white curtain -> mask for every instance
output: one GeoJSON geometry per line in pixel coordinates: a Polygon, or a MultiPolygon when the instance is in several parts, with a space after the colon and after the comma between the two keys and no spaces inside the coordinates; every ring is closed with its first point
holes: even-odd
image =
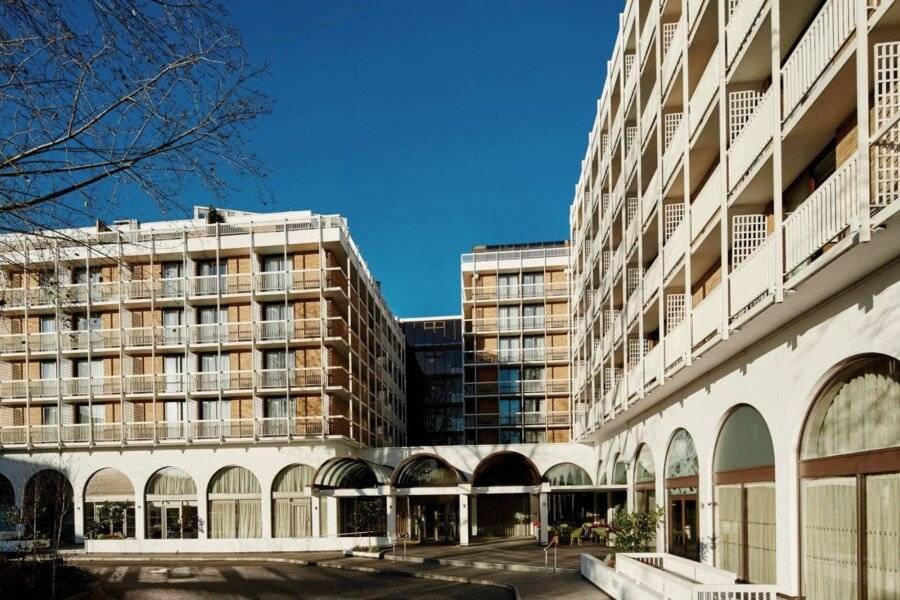
{"type": "Polygon", "coordinates": [[[776,584],[775,515],[775,485],[773,481],[746,485],[747,518],[748,572],[747,579],[753,583],[768,584],[776,584]]]}
{"type": "Polygon", "coordinates": [[[273,492],[301,492],[307,487],[312,486],[314,475],[314,469],[307,465],[292,465],[282,470],[276,478],[273,488],[273,492]]]}
{"type": "Polygon", "coordinates": [[[801,526],[803,595],[809,600],[844,600],[857,598],[857,531],[856,481],[854,477],[807,480],[801,481],[801,526]]]}
{"type": "Polygon", "coordinates": [[[261,501],[259,496],[261,492],[258,481],[251,471],[241,467],[226,467],[215,474],[209,486],[210,508],[210,537],[244,538],[261,537],[261,501]]]}
{"type": "Polygon", "coordinates": [[[855,375],[834,385],[821,399],[817,414],[812,418],[803,447],[803,458],[823,457],[900,445],[900,386],[889,365],[880,360],[867,362],[855,375]]]}
{"type": "Polygon", "coordinates": [[[251,471],[241,467],[226,467],[214,475],[213,480],[210,486],[209,494],[260,494],[260,488],[258,481],[251,471]]]}
{"type": "Polygon", "coordinates": [[[147,486],[147,495],[172,496],[189,496],[192,501],[196,495],[196,487],[192,478],[185,472],[177,468],[169,467],[158,471],[151,479],[147,486]]]}
{"type": "Polygon", "coordinates": [[[237,527],[236,537],[241,538],[255,538],[261,536],[261,503],[259,499],[240,499],[235,502],[237,513],[237,527]]]}
{"type": "Polygon", "coordinates": [[[311,516],[311,498],[276,498],[273,503],[274,527],[273,535],[278,538],[297,537],[312,537],[311,516]]]}
{"type": "Polygon", "coordinates": [[[866,508],[867,530],[866,534],[867,552],[867,587],[869,600],[886,600],[900,597],[900,529],[900,473],[885,474],[866,478],[866,508]]]}
{"type": "Polygon", "coordinates": [[[209,508],[209,538],[231,538],[235,537],[237,516],[235,504],[234,500],[211,500],[209,508]]]}
{"type": "Polygon", "coordinates": [[[720,485],[715,487],[716,505],[716,540],[715,544],[716,566],[740,575],[743,546],[741,538],[741,522],[742,518],[741,501],[742,491],[740,483],[735,485],[720,485]]]}

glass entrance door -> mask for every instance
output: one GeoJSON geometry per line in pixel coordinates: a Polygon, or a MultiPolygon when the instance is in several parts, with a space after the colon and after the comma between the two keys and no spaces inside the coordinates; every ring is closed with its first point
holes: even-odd
{"type": "Polygon", "coordinates": [[[696,495],[670,496],[669,505],[669,552],[676,555],[699,561],[698,502],[696,495]]]}

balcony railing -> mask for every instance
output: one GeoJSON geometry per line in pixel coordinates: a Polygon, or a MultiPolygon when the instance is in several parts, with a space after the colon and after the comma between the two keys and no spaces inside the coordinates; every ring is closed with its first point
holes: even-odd
{"type": "Polygon", "coordinates": [[[648,12],[647,17],[640,35],[639,44],[639,59],[642,63],[646,58],[647,54],[653,46],[652,42],[654,38],[653,34],[658,24],[660,11],[659,4],[659,0],[652,0],[648,12]]]}
{"type": "MultiPolygon", "coordinates": [[[[772,139],[773,130],[772,125],[777,106],[771,87],[759,101],[752,115],[731,143],[728,152],[728,178],[730,190],[734,190],[738,183],[742,181],[749,170],[772,139]]],[[[742,4],[755,1],[756,0],[743,0],[742,4]]]]}
{"type": "Polygon", "coordinates": [[[662,83],[663,89],[667,89],[671,80],[675,73],[680,62],[684,48],[684,33],[685,21],[683,16],[676,24],[669,47],[665,54],[662,64],[662,83]]]}
{"type": "Polygon", "coordinates": [[[568,314],[498,318],[490,317],[467,320],[467,331],[479,333],[531,330],[558,329],[569,329],[569,318],[568,314]]]}
{"type": "Polygon", "coordinates": [[[563,394],[568,393],[570,386],[569,379],[536,379],[531,380],[488,381],[478,382],[469,382],[465,384],[467,395],[485,395],[489,396],[504,395],[526,395],[563,394]]]}
{"type": "Polygon", "coordinates": [[[730,304],[732,316],[740,313],[772,290],[776,279],[776,252],[775,235],[770,235],[745,259],[732,272],[730,278],[730,304]]]}
{"type": "Polygon", "coordinates": [[[489,285],[470,287],[465,288],[466,300],[471,301],[512,300],[551,297],[566,297],[568,293],[568,283],[564,282],[549,282],[502,285],[489,285]]]}
{"type": "Polygon", "coordinates": [[[849,159],[830,176],[823,184],[792,213],[784,220],[785,250],[785,269],[788,274],[801,266],[828,243],[844,231],[858,213],[859,207],[857,201],[857,161],[855,156],[849,159]]]}
{"type": "Polygon", "coordinates": [[[693,242],[703,232],[709,222],[717,213],[721,206],[724,194],[724,168],[719,163],[691,204],[691,238],[693,242]]]}
{"type": "Polygon", "coordinates": [[[719,88],[719,55],[721,44],[713,52],[699,81],[690,98],[688,115],[689,121],[689,138],[693,140],[699,126],[709,106],[715,99],[719,88]]]}
{"type": "Polygon", "coordinates": [[[323,417],[272,417],[268,418],[250,419],[144,422],[76,423],[64,424],[0,427],[0,447],[55,445],[118,444],[125,442],[145,442],[233,440],[237,441],[260,438],[297,438],[322,436],[325,430],[323,417]]]}
{"type": "Polygon", "coordinates": [[[641,114],[640,127],[640,143],[643,144],[651,132],[654,131],[653,125],[659,112],[660,106],[660,89],[658,79],[654,84],[649,93],[646,104],[641,114]]]}
{"type": "Polygon", "coordinates": [[[717,331],[722,320],[722,286],[718,286],[693,309],[692,316],[692,344],[696,346],[717,331]]]}
{"type": "Polygon", "coordinates": [[[507,412],[503,413],[482,413],[465,415],[465,428],[486,428],[527,426],[566,426],[570,424],[572,417],[568,412],[507,412]]]}
{"type": "Polygon", "coordinates": [[[783,118],[788,119],[797,108],[854,31],[856,23],[855,0],[828,0],[821,9],[795,47],[782,68],[782,82],[783,118]]]}
{"type": "Polygon", "coordinates": [[[727,62],[730,67],[745,43],[746,39],[758,18],[765,0],[741,0],[729,17],[726,29],[727,62]]]}

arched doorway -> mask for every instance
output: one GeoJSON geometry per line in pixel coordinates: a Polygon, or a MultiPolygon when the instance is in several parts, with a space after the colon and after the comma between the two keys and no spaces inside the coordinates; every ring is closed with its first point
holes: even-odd
{"type": "Polygon", "coordinates": [[[548,496],[548,509],[549,525],[559,528],[564,523],[574,527],[580,527],[584,522],[593,523],[603,516],[601,509],[601,500],[593,487],[593,483],[589,474],[581,467],[569,462],[564,462],[552,466],[543,474],[542,481],[550,486],[550,492],[548,496]]]}
{"type": "Polygon", "coordinates": [[[134,489],[131,482],[125,474],[115,468],[104,468],[93,474],[85,486],[84,497],[84,537],[92,539],[118,539],[135,537],[135,498],[134,489]]]}
{"type": "Polygon", "coordinates": [[[768,428],[761,414],[750,405],[739,405],[731,410],[721,428],[716,444],[714,459],[715,528],[716,532],[715,556],[716,566],[735,573],[740,580],[764,584],[775,584],[775,479],[773,446],[768,428]]]}
{"type": "Polygon", "coordinates": [[[221,538],[257,538],[261,536],[261,490],[259,482],[253,473],[247,469],[237,466],[228,466],[216,472],[211,479],[208,488],[208,537],[212,539],[221,538]]]}
{"type": "Polygon", "coordinates": [[[665,483],[667,498],[668,552],[694,560],[700,561],[699,542],[700,535],[698,513],[699,462],[693,441],[689,433],[683,429],[678,429],[670,441],[667,453],[665,469],[665,483]]]}
{"type": "Polygon", "coordinates": [[[61,543],[75,543],[73,489],[64,474],[52,469],[44,469],[34,474],[27,482],[24,490],[22,508],[25,524],[25,537],[29,538],[36,534],[40,538],[52,540],[58,539],[61,543]]]}
{"type": "Polygon", "coordinates": [[[392,480],[397,496],[397,532],[399,536],[414,538],[421,542],[456,543],[459,538],[459,498],[457,488],[459,484],[466,482],[465,476],[438,456],[430,454],[417,454],[406,459],[394,471],[392,480]]]}
{"type": "Polygon", "coordinates": [[[309,537],[313,536],[312,521],[312,505],[311,488],[314,478],[314,470],[311,466],[300,464],[294,464],[284,468],[276,475],[272,488],[272,501],[273,537],[280,538],[296,538],[309,537]]]}
{"type": "Polygon", "coordinates": [[[896,598],[900,592],[898,581],[900,525],[900,416],[900,361],[883,355],[867,355],[851,362],[827,382],[814,401],[804,427],[800,450],[801,594],[811,600],[896,598]]]}
{"type": "Polygon", "coordinates": [[[541,483],[540,473],[530,459],[519,453],[511,451],[500,451],[488,456],[479,463],[473,474],[473,489],[476,493],[473,526],[473,535],[481,537],[513,537],[534,535],[532,524],[539,520],[537,492],[541,483]]]}
{"type": "Polygon", "coordinates": [[[628,466],[627,462],[620,460],[620,455],[616,454],[613,462],[613,466],[611,484],[620,488],[610,492],[609,513],[610,523],[612,523],[616,513],[621,510],[626,508],[627,500],[627,478],[628,466]]]}
{"type": "Polygon", "coordinates": [[[9,520],[10,514],[15,508],[15,495],[13,487],[8,478],[0,473],[0,540],[13,537],[17,534],[17,529],[14,523],[9,520]]]}
{"type": "Polygon", "coordinates": [[[192,539],[197,537],[198,527],[197,491],[195,483],[189,474],[179,468],[165,467],[154,473],[150,478],[145,488],[146,537],[150,539],[192,539]]]}
{"type": "Polygon", "coordinates": [[[649,513],[656,508],[655,469],[652,455],[649,448],[646,444],[642,444],[639,449],[636,456],[634,478],[635,502],[635,511],[649,513]]]}
{"type": "MultiPolygon", "coordinates": [[[[336,499],[335,508],[337,515],[337,534],[363,536],[385,535],[387,530],[386,501],[377,488],[389,485],[392,471],[388,466],[373,463],[357,457],[338,457],[330,459],[321,465],[316,473],[314,481],[315,487],[323,495],[332,496],[336,499]]],[[[321,507],[319,517],[324,518],[321,507]]]]}

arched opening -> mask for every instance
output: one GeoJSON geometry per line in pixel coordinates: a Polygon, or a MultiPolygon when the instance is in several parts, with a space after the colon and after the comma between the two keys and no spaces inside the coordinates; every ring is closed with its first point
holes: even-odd
{"type": "Polygon", "coordinates": [[[531,525],[539,520],[538,492],[541,481],[540,473],[531,460],[519,453],[511,451],[500,451],[488,456],[479,463],[473,474],[473,488],[479,488],[472,500],[475,508],[469,510],[476,516],[472,521],[472,535],[479,537],[522,537],[534,535],[535,528],[531,525]]]}
{"type": "MultiPolygon", "coordinates": [[[[356,535],[361,536],[384,535],[387,529],[386,502],[384,497],[377,494],[377,487],[389,485],[391,477],[391,467],[370,462],[357,457],[335,457],[323,463],[316,472],[314,483],[316,488],[336,496],[337,523],[339,535],[356,535]]],[[[320,509],[320,518],[323,518],[324,510],[320,509]]]]}
{"type": "Polygon", "coordinates": [[[312,505],[311,488],[314,478],[314,469],[308,465],[294,464],[286,467],[277,474],[273,483],[272,498],[273,538],[294,538],[309,537],[313,536],[312,523],[312,505]]]}
{"type": "Polygon", "coordinates": [[[667,452],[665,470],[665,485],[667,497],[668,551],[673,554],[700,561],[698,505],[699,462],[691,435],[685,429],[678,429],[671,438],[667,452]]]}
{"type": "Polygon", "coordinates": [[[392,480],[397,492],[397,531],[399,536],[438,543],[457,543],[459,536],[459,521],[458,517],[459,503],[458,495],[455,490],[460,483],[465,483],[466,479],[464,475],[438,456],[430,454],[417,454],[406,459],[394,471],[392,480]]]}
{"type": "Polygon", "coordinates": [[[52,469],[44,469],[34,474],[26,484],[23,497],[22,510],[25,529],[25,537],[30,538],[36,534],[39,538],[59,541],[65,543],[75,543],[74,526],[74,514],[73,489],[64,474],[52,469]]]}
{"type": "Polygon", "coordinates": [[[159,470],[150,477],[145,489],[146,537],[150,539],[192,539],[197,537],[198,525],[197,492],[195,481],[184,471],[174,467],[166,467],[159,470]]]}
{"type": "Polygon", "coordinates": [[[883,355],[868,355],[853,361],[828,381],[814,400],[804,427],[800,451],[801,593],[811,600],[839,598],[868,599],[896,598],[900,592],[898,583],[900,524],[900,433],[900,361],[883,355]]]}
{"type": "Polygon", "coordinates": [[[739,579],[755,583],[774,584],[776,575],[775,536],[775,487],[774,454],[770,433],[762,415],[750,405],[739,405],[729,413],[719,433],[714,454],[714,476],[716,545],[715,550],[716,566],[736,573],[739,579]]]}
{"type": "Polygon", "coordinates": [[[93,474],[86,484],[84,494],[84,534],[87,539],[118,539],[135,537],[135,498],[134,489],[131,482],[125,474],[115,468],[104,468],[93,474]]]}
{"type": "Polygon", "coordinates": [[[261,536],[261,489],[258,481],[252,472],[242,467],[230,466],[222,469],[213,475],[208,487],[208,518],[209,522],[208,533],[209,538],[257,538],[261,536]]]}
{"type": "Polygon", "coordinates": [[[649,448],[646,444],[642,444],[639,449],[636,456],[634,478],[635,502],[635,511],[647,513],[656,508],[655,470],[653,458],[649,448]]]}
{"type": "Polygon", "coordinates": [[[10,519],[11,513],[15,508],[15,495],[13,487],[8,478],[0,473],[0,540],[7,539],[15,537],[17,530],[16,526],[10,519]]]}
{"type": "Polygon", "coordinates": [[[605,500],[605,494],[600,495],[593,488],[593,482],[587,471],[571,462],[563,462],[550,467],[543,475],[542,481],[550,485],[551,490],[548,496],[548,513],[549,523],[560,531],[562,523],[576,529],[586,523],[593,525],[602,514],[601,500],[605,500]]]}

